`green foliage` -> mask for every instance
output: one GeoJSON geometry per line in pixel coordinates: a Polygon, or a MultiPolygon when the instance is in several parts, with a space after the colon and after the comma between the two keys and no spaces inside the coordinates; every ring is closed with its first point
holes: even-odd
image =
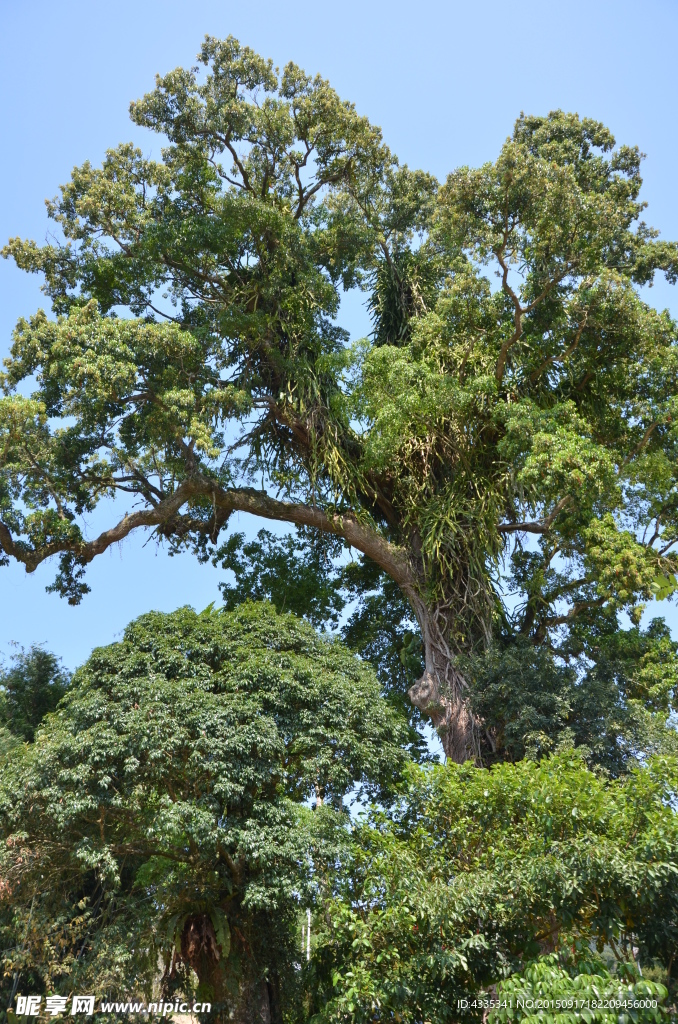
{"type": "Polygon", "coordinates": [[[6,727],[0,725],[0,758],[20,742],[6,727]]]}
{"type": "MultiPolygon", "coordinates": [[[[565,751],[538,764],[530,760],[483,769],[452,765],[425,770],[414,769],[409,794],[395,815],[376,814],[357,830],[353,849],[325,912],[326,925],[314,957],[317,992],[315,1007],[317,1021],[371,1021],[378,1017],[410,1022],[459,1020],[457,1000],[490,998],[490,986],[525,970],[524,978],[506,982],[507,991],[536,985],[545,969],[529,967],[540,954],[550,949],[576,973],[591,969],[592,946],[611,950],[620,977],[605,983],[615,992],[628,966],[624,949],[636,944],[642,964],[654,960],[669,970],[678,947],[678,821],[674,812],[678,770],[674,759],[659,759],[615,782],[587,769],[581,757],[565,751]]],[[[566,983],[557,970],[547,979],[552,993],[589,982],[566,983]]],[[[483,1020],[483,1005],[477,1002],[463,1013],[470,1019],[483,1020]]]]}
{"type": "Polygon", "coordinates": [[[665,1020],[668,1014],[664,1007],[667,991],[663,986],[643,979],[624,980],[612,977],[606,972],[578,974],[574,977],[559,967],[553,958],[545,958],[530,965],[522,974],[511,977],[498,986],[496,999],[503,1005],[491,1011],[488,1020],[493,1024],[516,1021],[550,1024],[570,1024],[574,1021],[583,1021],[587,1024],[638,1024],[665,1020]]]}
{"type": "MultiPolygon", "coordinates": [[[[676,794],[675,738],[667,728],[676,700],[676,647],[660,620],[641,630],[643,602],[676,596],[678,365],[675,322],[640,297],[657,272],[677,280],[678,250],[642,221],[640,152],[617,143],[603,124],[559,111],[519,118],[494,163],[454,171],[443,184],[397,163],[374,126],[322,81],[289,64],[281,71],[237,41],[206,38],[194,70],[175,69],[130,109],[132,118],[167,143],[156,161],[127,143],[76,169],[48,210],[62,236],[45,246],[12,238],[3,253],[27,271],[41,273],[56,321],[41,312],[19,322],[0,383],[0,562],[14,557],[31,570],[48,557],[61,559],[52,588],[75,604],[84,596],[86,563],[136,528],[222,563],[236,578],[224,586],[227,613],[148,615],[130,626],[122,642],[95,653],[30,743],[8,750],[0,786],[0,877],[5,970],[40,988],[91,984],[99,990],[149,991],[161,953],[164,991],[202,989],[236,1017],[266,979],[274,1019],[283,1003],[320,1020],[454,1020],[456,999],[499,983],[521,986],[577,986],[592,943],[610,945],[619,961],[631,941],[668,976],[678,944],[676,794]],[[473,706],[478,759],[495,767],[413,770],[410,791],[386,814],[412,733],[397,710],[425,663],[431,684],[424,713],[473,706]],[[235,509],[290,523],[331,538],[271,538],[218,540],[235,509]],[[363,288],[375,331],[353,347],[337,321],[342,289],[363,288]],[[298,908],[313,898],[321,905],[311,968],[292,971],[298,908]],[[108,498],[128,497],[129,513],[98,538],[86,540],[82,517],[108,498]],[[356,785],[385,804],[349,838],[341,801],[356,785]],[[351,651],[320,637],[312,626],[340,624],[351,651]],[[306,616],[308,623],[241,600],[250,595],[306,616]],[[557,949],[560,964],[530,966],[547,947],[557,949]],[[346,544],[366,557],[345,565],[346,544]]],[[[33,710],[6,689],[0,745],[31,736],[57,689],[52,676],[33,710]]]]}
{"type": "Polygon", "coordinates": [[[418,759],[426,758],[425,744],[417,728],[421,723],[421,713],[408,701],[407,692],[423,669],[421,642],[411,608],[401,591],[374,563],[362,558],[342,563],[335,557],[341,554],[341,545],[305,531],[277,538],[263,529],[254,541],[245,543],[243,534],[233,534],[215,555],[213,562],[234,573],[235,584],[224,583],[220,585],[228,609],[249,598],[270,600],[279,612],[288,610],[325,629],[337,629],[342,617],[341,634],[348,647],[373,666],[385,697],[409,719],[412,726],[411,751],[418,759]]]}
{"type": "Polygon", "coordinates": [[[313,543],[313,538],[295,537],[289,534],[279,539],[266,530],[260,530],[256,540],[245,543],[244,533],[233,533],[215,554],[214,561],[234,573],[236,585],[220,584],[225,608],[230,610],[246,600],[270,600],[279,612],[288,611],[305,618],[315,626],[327,624],[336,627],[339,615],[345,604],[340,592],[332,558],[332,547],[319,538],[319,543],[313,543]]]}
{"type": "Polygon", "coordinates": [[[61,667],[57,657],[34,644],[28,651],[22,650],[13,657],[9,668],[0,674],[0,726],[19,740],[32,741],[37,728],[48,713],[54,710],[70,684],[70,675],[61,667]]]}
{"type": "Polygon", "coordinates": [[[498,759],[518,760],[527,754],[537,758],[562,743],[585,747],[590,757],[615,775],[626,769],[635,759],[651,751],[675,752],[675,731],[670,719],[678,693],[676,672],[678,647],[663,620],[654,619],[645,630],[637,626],[621,631],[613,619],[605,628],[587,629],[583,625],[571,636],[568,663],[555,659],[552,652],[529,643],[525,638],[508,636],[468,664],[468,675],[472,680],[471,705],[483,723],[493,752],[486,754],[486,764],[498,759]]]}
{"type": "MultiPolygon", "coordinates": [[[[40,312],[18,323],[0,398],[0,547],[31,569],[53,555],[61,559],[53,588],[76,604],[86,591],[85,564],[134,529],[152,529],[174,549],[187,544],[203,559],[214,555],[231,512],[239,510],[317,530],[362,552],[390,576],[417,613],[427,667],[434,666],[433,713],[464,698],[459,661],[520,638],[567,664],[597,662],[596,652],[627,613],[638,623],[644,601],[676,595],[678,352],[675,321],[648,305],[640,291],[659,272],[676,281],[678,249],[642,221],[640,152],[617,142],[601,123],[561,111],[519,118],[494,163],[453,171],[444,183],[400,165],[375,128],[323,80],[289,64],[281,71],[235,40],[205,39],[195,69],[171,71],[131,109],[132,120],[166,140],[157,161],[126,143],[108,152],[101,167],[78,166],[48,210],[62,237],[46,246],[12,238],[4,250],[22,269],[42,273],[57,321],[40,312]],[[350,346],[338,320],[342,288],[362,287],[375,325],[372,337],[350,346]],[[85,540],[82,515],[115,494],[129,497],[131,513],[99,537],[85,540]],[[21,391],[34,378],[32,396],[21,391]]],[[[315,599],[314,617],[338,612],[331,585],[315,599]]],[[[308,580],[314,563],[290,547],[281,565],[297,553],[301,580],[308,580]]],[[[476,722],[477,757],[496,753],[476,722]]],[[[417,647],[389,615],[401,651],[417,647]]],[[[237,541],[221,553],[234,566],[237,541]]]]}
{"type": "MultiPolygon", "coordinates": [[[[574,669],[556,663],[550,652],[519,639],[501,648],[497,646],[477,658],[470,667],[469,674],[473,680],[472,707],[484,724],[492,744],[494,757],[516,761],[526,756],[539,757],[553,749],[560,742],[574,737],[572,732],[574,698],[578,691],[578,682],[574,669]]],[[[597,739],[602,708],[596,719],[582,722],[584,730],[588,727],[597,739]]],[[[493,760],[490,754],[485,760],[493,760]]]]}
{"type": "Polygon", "coordinates": [[[373,674],[338,642],[321,639],[310,626],[265,604],[248,603],[231,612],[180,610],[170,615],[149,613],[128,626],[123,641],[94,651],[55,712],[45,719],[33,743],[10,752],[0,783],[0,900],[19,940],[3,952],[4,975],[38,973],[40,989],[68,992],[74,987],[150,998],[160,957],[164,964],[163,991],[198,991],[226,1011],[249,1006],[267,978],[279,1004],[295,981],[296,919],[299,905],[310,904],[347,828],[341,800],[356,788],[387,800],[404,766],[406,728],[380,696],[373,674]]]}

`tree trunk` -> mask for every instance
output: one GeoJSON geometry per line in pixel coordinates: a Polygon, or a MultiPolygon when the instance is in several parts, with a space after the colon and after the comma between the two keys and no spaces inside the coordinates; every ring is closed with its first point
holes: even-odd
{"type": "Polygon", "coordinates": [[[225,961],[221,954],[213,924],[208,914],[204,913],[188,917],[183,929],[181,940],[181,959],[196,972],[199,980],[198,996],[212,1002],[212,1014],[215,1019],[233,1024],[281,1024],[281,1014],[277,976],[268,981],[247,943],[238,941],[238,931],[234,929],[233,939],[237,949],[238,958],[243,966],[242,974],[236,985],[229,983],[225,961]]]}
{"type": "Polygon", "coordinates": [[[455,658],[446,640],[448,617],[438,609],[431,610],[418,598],[410,598],[421,629],[425,660],[425,671],[408,692],[411,702],[430,718],[440,737],[447,760],[460,764],[472,759],[480,763],[480,730],[468,706],[468,685],[464,677],[455,664],[455,658]]]}
{"type": "Polygon", "coordinates": [[[269,986],[265,980],[261,979],[254,982],[245,981],[241,986],[237,1005],[232,1008],[229,1018],[234,1024],[271,1024],[274,1020],[271,1004],[269,986]]]}
{"type": "Polygon", "coordinates": [[[212,1002],[212,1014],[214,1019],[232,1024],[281,1024],[281,1014],[276,984],[259,977],[250,977],[247,968],[256,966],[246,962],[246,971],[236,988],[226,984],[224,972],[219,969],[221,965],[212,958],[205,956],[190,964],[198,975],[200,997],[212,1002]]]}

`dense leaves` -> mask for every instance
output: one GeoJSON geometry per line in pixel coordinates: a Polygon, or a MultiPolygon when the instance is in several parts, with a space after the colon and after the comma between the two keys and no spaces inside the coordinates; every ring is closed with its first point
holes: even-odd
{"type": "Polygon", "coordinates": [[[486,764],[498,759],[518,760],[527,754],[537,758],[565,741],[585,748],[593,759],[615,775],[653,750],[677,751],[672,715],[676,697],[676,644],[663,620],[654,619],[645,630],[637,626],[620,631],[613,622],[588,634],[583,657],[569,657],[569,664],[555,659],[550,651],[530,644],[523,638],[506,636],[468,666],[472,680],[471,704],[487,729],[493,749],[485,755],[486,764]]]}
{"type": "Polygon", "coordinates": [[[232,612],[149,614],[129,625],[122,642],[94,651],[56,712],[46,719],[33,744],[14,749],[3,766],[0,788],[0,890],[7,936],[17,938],[2,955],[5,978],[18,969],[23,980],[53,992],[92,988],[100,995],[150,997],[162,958],[164,992],[196,990],[223,1012],[245,1013],[265,997],[275,1020],[280,1020],[286,985],[293,985],[297,913],[309,902],[346,826],[341,801],[356,788],[388,798],[406,758],[401,746],[407,731],[380,696],[372,673],[338,643],[320,639],[310,626],[265,605],[247,604],[232,612]]]}
{"type": "Polygon", "coordinates": [[[15,654],[9,667],[0,674],[0,724],[20,740],[33,741],[35,731],[47,713],[53,711],[69,685],[70,675],[64,670],[55,656],[34,644],[28,651],[22,650],[15,654]]]}
{"type": "MultiPolygon", "coordinates": [[[[615,992],[626,969],[636,968],[631,947],[638,946],[640,962],[669,981],[678,943],[678,832],[674,805],[678,778],[675,760],[659,760],[633,772],[624,782],[611,782],[587,769],[581,758],[568,751],[538,763],[529,760],[485,770],[466,765],[414,771],[410,793],[395,816],[376,815],[357,832],[352,857],[346,862],[335,899],[329,902],[324,933],[315,957],[318,1021],[357,1021],[396,1019],[406,1022],[483,1019],[483,1004],[500,980],[527,968],[530,983],[529,964],[546,951],[557,953],[557,962],[578,970],[617,968],[619,978],[608,981],[615,992]],[[457,1000],[476,1000],[461,1013],[457,1000]]],[[[549,991],[558,998],[558,970],[549,991]]]]}
{"type": "Polygon", "coordinates": [[[337,626],[339,613],[343,610],[345,603],[341,593],[332,555],[337,546],[322,542],[313,544],[314,538],[296,537],[289,534],[277,539],[268,530],[260,530],[255,540],[245,542],[244,533],[233,533],[216,553],[215,562],[235,575],[235,585],[225,582],[220,585],[226,609],[232,609],[245,600],[270,600],[279,612],[288,611],[303,617],[316,626],[337,626]]]}
{"type": "Polygon", "coordinates": [[[629,971],[630,977],[611,977],[606,970],[591,971],[573,976],[558,965],[554,956],[536,962],[526,969],[523,974],[512,977],[499,985],[495,1000],[500,1004],[489,1015],[490,1024],[513,1021],[540,1021],[544,1024],[570,1024],[574,1021],[583,1021],[587,1024],[616,1024],[630,1022],[659,1022],[666,1019],[667,1013],[665,1006],[666,990],[664,986],[638,978],[637,972],[629,971]]]}
{"type": "MultiPolygon", "coordinates": [[[[657,757],[615,779],[587,767],[584,755],[567,748],[568,729],[551,734],[559,754],[481,769],[473,766],[409,767],[409,786],[393,789],[405,764],[409,729],[383,698],[369,669],[339,644],[270,605],[243,603],[228,611],[152,613],[129,625],[122,642],[94,651],[55,712],[47,716],[31,744],[15,747],[5,760],[0,788],[2,933],[8,994],[13,972],[35,991],[69,991],[86,986],[105,996],[195,995],[212,1000],[218,1013],[252,1014],[263,998],[274,1020],[361,1021],[388,1019],[436,1024],[459,1019],[459,1000],[470,1000],[463,1017],[481,1020],[491,998],[501,1002],[496,1020],[523,1018],[500,1008],[518,994],[531,998],[620,998],[675,997],[672,969],[678,947],[678,769],[672,757],[657,757]],[[340,806],[356,784],[382,801],[351,826],[340,806]],[[313,905],[313,959],[298,964],[300,909],[313,905]]],[[[622,674],[641,661],[646,689],[662,700],[657,656],[666,646],[662,626],[610,638],[608,671],[622,674]]],[[[517,669],[514,685],[527,678],[548,691],[548,666],[517,669]]],[[[660,1020],[660,1010],[643,1007],[631,1021],[660,1020]]]]}

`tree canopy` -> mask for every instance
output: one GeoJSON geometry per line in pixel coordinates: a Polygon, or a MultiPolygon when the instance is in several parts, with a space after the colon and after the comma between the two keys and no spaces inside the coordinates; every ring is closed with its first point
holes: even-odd
{"type": "Polygon", "coordinates": [[[545,116],[520,116],[494,163],[453,171],[444,183],[400,164],[374,127],[322,79],[289,64],[281,71],[236,41],[207,37],[196,69],[172,71],[130,109],[132,119],[166,141],[159,161],[126,143],[108,152],[101,168],[84,163],[47,208],[63,239],[44,245],[12,238],[4,250],[22,269],[43,274],[56,321],[41,311],[17,324],[0,400],[0,546],[31,571],[49,556],[61,559],[53,588],[76,603],[86,590],[85,564],[138,527],[207,558],[236,509],[321,532],[360,551],[390,577],[409,602],[421,634],[425,669],[409,696],[437,725],[450,758],[493,758],[503,743],[500,725],[484,723],[470,704],[469,658],[502,655],[523,642],[580,671],[597,660],[624,612],[640,620],[643,602],[675,592],[677,325],[639,292],[659,272],[676,281],[678,250],[642,221],[640,154],[595,120],[556,110],[545,116]],[[363,288],[375,327],[370,338],[352,345],[337,319],[342,288],[363,288]],[[81,516],[114,495],[130,497],[128,512],[95,538],[84,535],[81,516]]]}
{"type": "MultiPolygon", "coordinates": [[[[673,969],[678,942],[678,760],[669,756],[650,757],[615,780],[567,746],[550,756],[481,768],[472,764],[417,767],[406,755],[410,734],[405,717],[381,696],[373,671],[338,642],[319,635],[311,625],[266,603],[244,602],[228,609],[147,614],[129,625],[121,642],[95,650],[29,743],[17,744],[0,762],[0,944],[3,948],[1,989],[8,998],[17,990],[49,994],[91,990],[99,1000],[208,1000],[211,1020],[360,1024],[384,1019],[439,1024],[463,1018],[482,1021],[493,1004],[492,1024],[524,1018],[515,998],[641,1000],[628,1019],[648,1023],[662,1020],[668,991],[677,996],[673,969]],[[312,907],[313,943],[310,962],[299,956],[301,910],[312,907]],[[343,799],[359,790],[374,801],[365,816],[350,819],[343,799]]],[[[594,1008],[575,1017],[589,1023],[610,1018],[594,1008]]]]}
{"type": "Polygon", "coordinates": [[[313,902],[325,865],[332,862],[347,824],[341,800],[356,789],[388,800],[406,762],[407,726],[381,697],[373,673],[338,642],[321,639],[310,626],[267,605],[247,603],[232,612],[180,610],[170,615],[151,613],[129,625],[121,642],[94,651],[60,704],[37,731],[34,742],[14,749],[1,767],[0,790],[0,933],[4,939],[3,976],[9,988],[15,970],[37,991],[68,993],[90,987],[100,997],[150,999],[158,984],[158,957],[163,965],[161,987],[166,999],[178,991],[210,1001],[218,1018],[248,1021],[266,1005],[269,1020],[279,1021],[297,982],[298,915],[313,902]]]}

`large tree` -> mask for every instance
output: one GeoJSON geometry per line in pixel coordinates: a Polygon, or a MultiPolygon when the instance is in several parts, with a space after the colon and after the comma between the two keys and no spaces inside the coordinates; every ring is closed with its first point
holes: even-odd
{"type": "Polygon", "coordinates": [[[40,312],[17,325],[0,408],[0,547],[32,571],[46,558],[61,557],[54,588],[76,603],[86,589],[83,567],[99,553],[141,527],[206,555],[235,510],[324,532],[362,552],[399,586],[421,628],[425,670],[409,694],[434,721],[450,758],[460,761],[495,749],[501,737],[466,700],[470,659],[515,641],[589,663],[625,608],[638,618],[642,601],[672,591],[676,566],[676,385],[678,370],[675,323],[646,303],[638,290],[660,269],[676,280],[678,250],[641,222],[639,150],[621,146],[601,123],[556,111],[544,117],[521,116],[495,163],[454,171],[442,187],[431,175],[401,166],[371,124],[321,80],[290,64],[281,71],[236,41],[207,38],[198,57],[202,70],[174,70],[130,110],[132,119],[167,142],[160,160],[149,160],[129,143],[110,150],[100,169],[84,163],[48,208],[64,239],[43,246],[13,238],[5,250],[23,269],[43,273],[57,322],[40,312]],[[371,339],[351,347],[337,322],[341,290],[363,287],[375,326],[371,339]],[[103,499],[121,493],[133,504],[98,537],[86,538],[79,518],[103,499]],[[30,397],[20,389],[34,376],[37,386],[30,397]]]}

